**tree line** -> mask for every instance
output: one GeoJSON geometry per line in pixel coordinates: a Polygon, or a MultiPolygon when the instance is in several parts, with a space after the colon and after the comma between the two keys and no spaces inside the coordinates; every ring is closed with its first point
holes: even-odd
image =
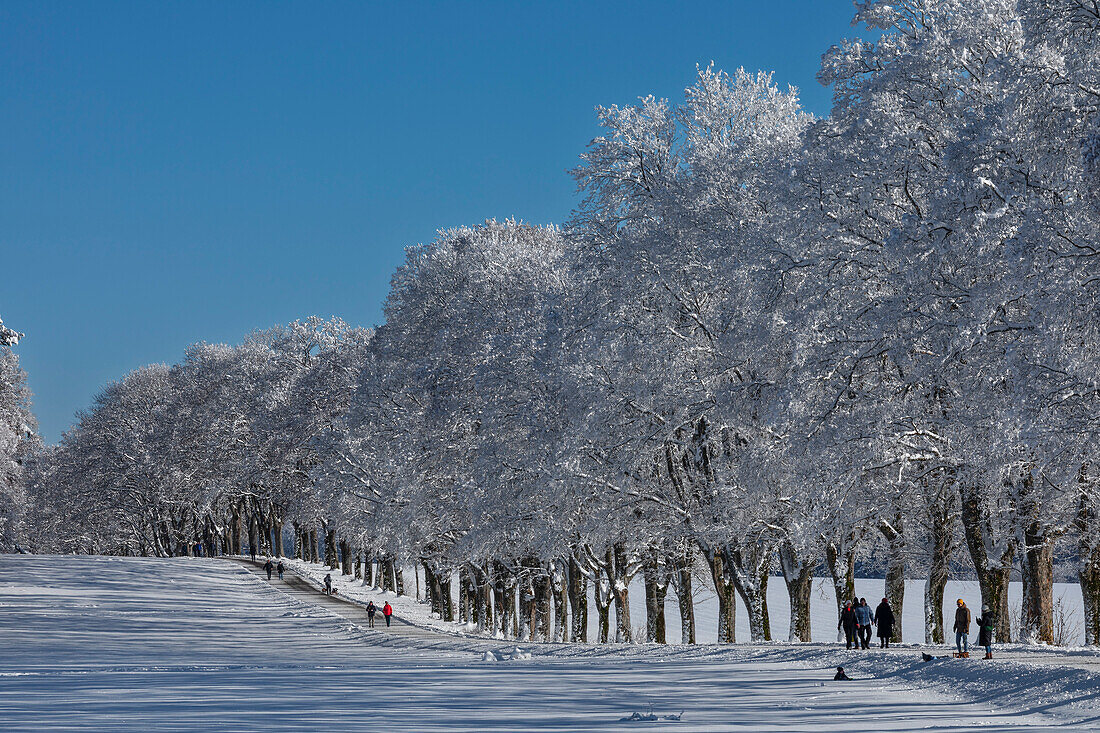
{"type": "Polygon", "coordinates": [[[822,569],[832,580],[838,606],[853,596],[856,562],[881,562],[891,603],[900,609],[907,575],[925,578],[925,639],[942,643],[943,594],[955,557],[967,558],[1004,641],[1011,639],[1008,579],[1024,581],[1019,638],[1052,643],[1055,554],[1074,562],[1084,598],[1086,642],[1100,644],[1100,466],[1097,462],[1100,251],[1100,13],[1078,0],[858,2],[856,17],[876,38],[847,40],[824,53],[819,79],[834,91],[831,115],[818,119],[801,109],[795,88],[780,89],[769,74],[703,68],[678,102],[650,97],[597,110],[602,129],[573,172],[581,203],[562,227],[495,221],[443,231],[433,243],[411,247],[393,277],[382,326],[370,330],[316,317],[253,334],[238,346],[194,344],[178,364],[143,367],[106,386],[57,445],[37,447],[21,464],[8,532],[35,550],[137,554],[241,553],[242,539],[269,552],[342,563],[345,573],[376,572],[395,590],[408,563],[422,567],[435,610],[508,637],[587,641],[588,598],[597,605],[597,640],[634,641],[628,586],[640,573],[646,589],[646,640],[664,642],[666,593],[676,592],[685,643],[696,639],[691,588],[701,570],[719,598],[718,640],[732,643],[737,596],[746,608],[752,640],[772,638],[765,592],[778,569],[792,602],[788,639],[808,641],[811,581],[822,569]]]}

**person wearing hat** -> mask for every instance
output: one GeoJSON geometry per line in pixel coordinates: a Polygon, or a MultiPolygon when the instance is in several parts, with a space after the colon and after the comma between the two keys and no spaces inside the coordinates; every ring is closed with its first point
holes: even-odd
{"type": "Polygon", "coordinates": [[[975,620],[979,628],[979,634],[978,643],[986,649],[985,659],[992,659],[991,647],[992,643],[994,624],[994,615],[987,605],[983,604],[982,609],[982,615],[975,620]]]}
{"type": "Polygon", "coordinates": [[[858,623],[855,611],[851,601],[847,601],[843,610],[840,615],[840,619],[838,625],[838,630],[843,629],[846,639],[847,649],[857,648],[858,650],[860,645],[857,634],[858,623]]]}
{"type": "Polygon", "coordinates": [[[888,648],[890,640],[892,636],[892,629],[895,622],[895,617],[889,604],[888,600],[885,596],[876,608],[874,616],[874,622],[877,626],[878,632],[877,634],[880,639],[880,648],[888,648]]]}
{"type": "Polygon", "coordinates": [[[953,629],[956,635],[956,643],[958,654],[968,653],[968,640],[969,628],[971,621],[971,614],[962,598],[957,599],[957,607],[953,629]]]}

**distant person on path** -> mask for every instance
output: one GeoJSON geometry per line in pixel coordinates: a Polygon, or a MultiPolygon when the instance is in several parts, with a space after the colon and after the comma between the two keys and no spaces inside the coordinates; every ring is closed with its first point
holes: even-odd
{"type": "Polygon", "coordinates": [[[888,648],[890,640],[892,637],[892,628],[895,622],[895,618],[887,598],[885,596],[877,607],[875,612],[874,621],[877,626],[880,643],[880,648],[888,648]]]}
{"type": "Polygon", "coordinates": [[[872,612],[865,598],[861,598],[855,609],[857,620],[857,630],[860,646],[864,650],[868,649],[872,635],[872,627],[873,619],[872,612]]]}
{"type": "Polygon", "coordinates": [[[978,644],[986,649],[985,659],[993,659],[991,649],[994,626],[994,615],[987,605],[982,605],[982,615],[975,620],[979,628],[978,644]]]}
{"type": "Polygon", "coordinates": [[[272,577],[272,573],[274,568],[274,566],[270,559],[268,559],[263,567],[267,574],[267,579],[270,581],[272,577]]]}
{"type": "Polygon", "coordinates": [[[257,561],[256,560],[256,550],[254,546],[250,544],[249,550],[250,552],[250,557],[253,562],[257,561]]]}
{"type": "Polygon", "coordinates": [[[327,574],[324,578],[324,583],[326,594],[332,595],[332,583],[331,574],[327,574]]]}
{"type": "Polygon", "coordinates": [[[280,580],[283,580],[283,576],[285,569],[284,565],[280,560],[276,568],[277,570],[278,576],[280,580]]]}
{"type": "Polygon", "coordinates": [[[387,601],[383,608],[383,614],[388,628],[391,624],[391,617],[393,613],[392,607],[387,601]]]}
{"type": "Polygon", "coordinates": [[[956,646],[959,653],[968,653],[968,640],[969,628],[971,621],[971,613],[961,598],[957,600],[957,607],[953,629],[956,635],[956,646]]]}
{"type": "Polygon", "coordinates": [[[368,617],[368,625],[370,628],[374,628],[374,620],[377,609],[376,605],[371,600],[367,605],[366,609],[368,617]]]}
{"type": "Polygon", "coordinates": [[[856,614],[850,600],[845,605],[844,609],[841,613],[838,625],[838,630],[843,629],[846,639],[847,649],[851,649],[855,645],[858,649],[857,628],[857,623],[856,614]]]}

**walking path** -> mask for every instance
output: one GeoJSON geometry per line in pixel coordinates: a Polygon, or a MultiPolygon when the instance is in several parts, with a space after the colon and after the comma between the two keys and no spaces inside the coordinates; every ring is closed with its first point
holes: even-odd
{"type": "Polygon", "coordinates": [[[454,652],[457,641],[469,642],[461,647],[480,654],[487,650],[499,648],[501,643],[458,637],[410,623],[394,614],[391,620],[391,626],[387,627],[381,610],[383,603],[377,603],[378,608],[373,629],[369,627],[369,618],[365,608],[360,604],[338,595],[330,595],[306,579],[288,570],[281,580],[274,571],[269,582],[260,562],[243,559],[234,560],[258,578],[284,593],[301,601],[321,607],[359,626],[365,632],[388,637],[387,641],[398,641],[404,645],[410,645],[423,649],[444,649],[454,652]]]}

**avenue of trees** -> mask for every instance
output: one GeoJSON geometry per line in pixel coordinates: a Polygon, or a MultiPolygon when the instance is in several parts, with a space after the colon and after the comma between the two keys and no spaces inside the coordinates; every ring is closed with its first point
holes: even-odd
{"type": "Polygon", "coordinates": [[[5,346],[0,354],[0,484],[10,505],[2,530],[35,551],[141,554],[241,553],[243,546],[323,561],[400,591],[408,565],[422,567],[434,610],[508,637],[636,642],[627,587],[639,574],[644,579],[646,640],[664,642],[666,594],[679,598],[684,641],[695,641],[690,587],[703,576],[719,597],[718,640],[732,643],[738,596],[748,611],[751,638],[809,640],[810,588],[815,573],[832,578],[838,603],[853,596],[856,561],[881,564],[890,601],[899,609],[907,576],[925,578],[925,639],[941,642],[944,588],[955,560],[966,559],[998,621],[997,638],[1053,642],[1055,557],[1074,563],[1084,596],[1086,643],[1100,643],[1100,11],[1084,0],[864,0],[855,17],[875,40],[848,40],[825,53],[819,78],[835,93],[831,115],[816,119],[768,74],[702,69],[679,102],[652,98],[598,110],[602,134],[590,143],[574,173],[582,202],[562,228],[493,221],[441,232],[433,243],[412,247],[393,278],[382,325],[374,330],[313,318],[253,334],[238,346],[194,344],[179,364],[144,367],[105,387],[57,446],[38,446],[15,462],[17,425],[30,426],[22,377],[5,346]],[[781,577],[791,599],[790,629],[771,629],[765,590],[781,577]],[[1023,579],[1022,609],[1009,608],[1009,575],[1023,579]],[[597,606],[598,629],[586,628],[589,597],[597,606]]]}

